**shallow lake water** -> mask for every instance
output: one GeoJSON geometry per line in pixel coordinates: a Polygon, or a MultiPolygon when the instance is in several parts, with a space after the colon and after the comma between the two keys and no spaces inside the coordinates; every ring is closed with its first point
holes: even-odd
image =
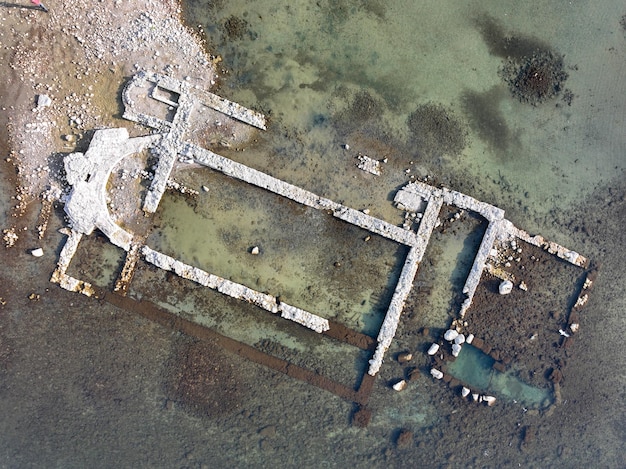
{"type": "Polygon", "coordinates": [[[491,368],[495,360],[478,349],[470,345],[464,345],[457,359],[448,366],[447,370],[455,377],[468,385],[473,389],[494,394],[499,397],[503,397],[516,403],[534,407],[545,407],[552,401],[549,390],[535,387],[529,385],[517,377],[514,369],[502,373],[491,368]]]}
{"type": "MultiPolygon", "coordinates": [[[[415,285],[424,289],[420,320],[401,325],[368,402],[373,416],[368,428],[358,428],[350,421],[358,407],[325,391],[229,353],[211,341],[198,366],[193,399],[213,401],[204,413],[185,405],[170,388],[190,366],[187,351],[200,341],[103,302],[69,294],[48,282],[64,237],[56,231],[65,223],[60,208],[52,219],[41,263],[35,263],[26,249],[1,259],[13,269],[2,273],[0,296],[11,298],[0,333],[1,466],[14,467],[529,467],[626,467],[622,450],[626,427],[617,412],[624,398],[623,357],[615,352],[622,342],[624,295],[612,286],[625,282],[620,258],[612,253],[623,248],[623,221],[626,107],[624,2],[439,1],[435,2],[341,0],[297,1],[184,0],[182,13],[190,26],[205,31],[210,53],[221,55],[217,94],[268,114],[271,124],[241,151],[218,149],[226,156],[328,198],[399,225],[404,220],[391,201],[397,189],[418,175],[502,208],[516,225],[604,261],[603,275],[581,322],[581,336],[568,358],[568,372],[562,384],[563,402],[551,416],[536,412],[547,396],[509,374],[494,374],[467,346],[457,363],[460,376],[499,395],[495,407],[472,406],[428,375],[427,346],[454,315],[451,309],[484,228],[473,221],[434,237],[415,285]],[[539,47],[561,55],[567,77],[558,95],[536,106],[518,101],[500,76],[508,55],[539,47]],[[415,351],[412,365],[422,374],[402,393],[390,388],[407,373],[395,358],[407,350],[415,351]],[[365,173],[354,166],[359,152],[385,162],[379,178],[365,173]]],[[[165,193],[147,243],[193,265],[273,295],[375,337],[406,252],[404,248],[374,236],[366,244],[364,231],[197,167],[173,175],[200,192],[192,202],[175,193],[165,193]],[[259,245],[260,256],[252,257],[250,248],[259,245]]],[[[188,319],[250,346],[353,387],[365,372],[370,353],[301,328],[270,313],[142,265],[131,287],[131,298],[147,298],[179,318],[188,319]]],[[[124,257],[120,250],[86,240],[69,272],[110,287],[124,257]]],[[[0,192],[0,222],[10,225],[11,187],[3,183],[0,192]]],[[[117,91],[112,84],[102,107],[118,114],[117,91]]],[[[11,180],[13,168],[5,163],[0,168],[3,181],[11,180]]],[[[35,203],[28,222],[35,227],[35,203]]]]}
{"type": "MultiPolygon", "coordinates": [[[[439,2],[434,6],[405,1],[377,2],[348,1],[246,2],[207,2],[191,0],[184,2],[188,24],[203,26],[211,52],[222,55],[223,74],[218,93],[270,115],[270,127],[257,143],[236,158],[259,169],[355,208],[369,207],[375,215],[393,221],[397,216],[389,201],[394,191],[413,176],[430,176],[447,185],[505,209],[509,219],[532,232],[537,231],[567,246],[571,236],[552,221],[557,213],[570,210],[601,186],[621,176],[626,164],[623,155],[626,142],[615,116],[624,116],[626,105],[625,83],[619,78],[624,65],[612,48],[624,48],[618,26],[622,6],[617,2],[601,5],[566,3],[537,4],[532,2],[439,2]],[[501,75],[508,54],[516,53],[513,46],[528,51],[543,47],[563,56],[563,69],[568,76],[557,96],[534,106],[513,97],[501,75]],[[450,152],[449,141],[426,141],[411,126],[411,117],[427,105],[446,109],[446,119],[456,121],[466,136],[459,148],[450,152]],[[353,169],[358,152],[385,161],[383,176],[376,179],[353,169]],[[572,100],[563,99],[570,92],[572,100]]],[[[428,314],[431,327],[446,327],[454,284],[476,245],[470,233],[444,236],[430,253],[436,261],[428,314]]],[[[392,428],[402,421],[412,429],[429,428],[441,415],[426,402],[419,406],[421,390],[415,395],[396,396],[381,409],[373,425],[392,428]]],[[[539,408],[550,397],[542,390],[531,388],[511,374],[498,374],[485,389],[495,389],[507,401],[539,408]]]]}
{"type": "MultiPolygon", "coordinates": [[[[447,2],[424,6],[404,1],[380,2],[343,1],[339,2],[186,2],[189,23],[205,27],[210,49],[221,55],[227,74],[221,92],[239,102],[270,112],[276,126],[284,126],[299,142],[297,154],[286,150],[273,168],[299,182],[320,185],[326,192],[358,197],[360,184],[345,185],[346,167],[354,155],[341,149],[341,144],[350,144],[357,151],[376,153],[382,149],[367,146],[368,139],[385,141],[392,164],[409,167],[412,160],[419,168],[442,179],[463,178],[471,193],[524,217],[524,222],[581,199],[599,183],[611,178],[624,167],[622,130],[612,115],[596,108],[624,109],[624,85],[617,78],[621,63],[617,56],[600,57],[596,48],[601,44],[607,49],[620,43],[619,33],[599,25],[620,17],[620,5],[591,6],[571,3],[538,5],[515,2],[447,2]],[[498,72],[503,65],[505,44],[512,36],[530,48],[539,45],[564,55],[564,67],[569,76],[563,85],[575,95],[569,106],[559,97],[535,107],[512,98],[498,72]],[[408,116],[422,104],[433,102],[447,107],[469,129],[468,144],[458,155],[445,155],[437,148],[431,153],[415,145],[407,125],[408,116]],[[370,100],[361,105],[365,94],[370,100]]],[[[385,194],[370,186],[369,196],[379,201],[385,194]]]]}

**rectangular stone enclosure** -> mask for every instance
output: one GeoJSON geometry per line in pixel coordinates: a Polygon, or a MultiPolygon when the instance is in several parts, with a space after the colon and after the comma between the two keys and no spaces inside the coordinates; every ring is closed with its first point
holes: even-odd
{"type": "Polygon", "coordinates": [[[463,289],[465,299],[457,316],[462,319],[470,307],[483,271],[498,272],[489,261],[497,256],[498,244],[516,237],[544,248],[549,252],[581,268],[588,267],[587,259],[575,252],[518,229],[505,219],[503,210],[460,193],[431,186],[421,182],[411,182],[397,192],[394,201],[398,209],[419,222],[416,229],[406,226],[400,227],[315,194],[203,148],[187,139],[190,117],[198,106],[209,108],[229,118],[263,130],[266,125],[264,116],[205,91],[191,87],[188,83],[152,73],[142,72],[133,77],[123,92],[124,117],[154,129],[155,134],[130,139],[125,129],[96,130],[88,152],[69,155],[65,160],[67,178],[72,190],[65,205],[70,222],[66,241],[51,280],[66,289],[89,295],[104,296],[107,301],[198,337],[219,337],[224,346],[248,358],[320,387],[362,406],[367,404],[374,380],[392,343],[416,274],[444,204],[477,214],[487,220],[488,225],[463,289]],[[145,244],[143,239],[112,221],[107,206],[107,181],[117,162],[148,147],[159,159],[142,207],[146,214],[154,213],[170,181],[170,174],[176,160],[192,161],[228,176],[325,213],[406,247],[407,252],[380,329],[375,339],[319,315],[283,301],[279,297],[221,277],[158,251],[145,244]],[[309,329],[371,352],[368,371],[352,389],[311,371],[259,352],[191,322],[177,318],[148,302],[130,299],[126,296],[138,259],[210,289],[249,303],[309,329]],[[90,234],[96,227],[114,243],[126,251],[126,261],[113,291],[105,294],[89,283],[69,276],[67,270],[82,236],[90,234]]]}

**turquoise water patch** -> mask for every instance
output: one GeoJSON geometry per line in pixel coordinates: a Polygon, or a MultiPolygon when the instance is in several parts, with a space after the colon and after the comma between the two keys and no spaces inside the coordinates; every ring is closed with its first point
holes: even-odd
{"type": "Polygon", "coordinates": [[[472,345],[465,344],[455,361],[448,365],[447,370],[450,374],[475,390],[493,393],[497,395],[526,405],[535,407],[542,406],[551,401],[551,393],[547,390],[528,385],[517,377],[514,370],[509,370],[503,373],[493,369],[494,359],[472,345]]]}
{"type": "Polygon", "coordinates": [[[456,360],[448,365],[447,371],[455,377],[468,385],[486,391],[489,387],[493,370],[492,366],[495,360],[475,347],[465,344],[456,360]]]}

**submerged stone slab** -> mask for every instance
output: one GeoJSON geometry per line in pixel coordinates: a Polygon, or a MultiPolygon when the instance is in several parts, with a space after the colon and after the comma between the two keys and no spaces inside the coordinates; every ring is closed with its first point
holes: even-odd
{"type": "Polygon", "coordinates": [[[194,145],[187,144],[184,155],[192,158],[195,162],[221,172],[226,175],[265,189],[299,203],[316,209],[329,211],[336,217],[364,229],[405,245],[412,246],[418,244],[418,239],[415,233],[366,214],[361,211],[353,209],[273,177],[269,175],[194,145]]]}
{"type": "Polygon", "coordinates": [[[281,313],[281,317],[291,320],[302,325],[319,333],[329,330],[329,321],[309,312],[282,302],[281,302],[279,306],[281,313]]]}
{"type": "Polygon", "coordinates": [[[417,244],[410,250],[405,262],[384,320],[377,338],[378,343],[373,357],[369,362],[368,374],[373,375],[377,374],[382,364],[384,355],[391,344],[395,335],[406,300],[412,288],[414,279],[433,231],[442,203],[440,199],[431,199],[428,204],[426,211],[420,223],[417,234],[417,244]]]}
{"type": "Polygon", "coordinates": [[[245,286],[206,272],[200,269],[186,264],[162,253],[153,250],[147,246],[143,246],[140,251],[146,261],[164,270],[173,272],[181,277],[218,291],[233,298],[249,302],[273,313],[281,312],[281,317],[291,320],[319,333],[329,330],[329,321],[314,314],[304,310],[279,301],[274,296],[256,291],[245,286]]]}
{"type": "Polygon", "coordinates": [[[79,232],[71,230],[64,231],[68,237],[62,249],[57,262],[57,267],[53,273],[50,281],[59,285],[63,288],[67,290],[81,293],[87,296],[92,296],[95,292],[91,284],[69,276],[66,272],[77,249],[83,234],[79,232]]]}
{"type": "Polygon", "coordinates": [[[149,97],[174,107],[180,106],[180,99],[186,100],[196,105],[203,105],[215,110],[235,119],[263,130],[266,130],[266,119],[263,114],[246,108],[236,103],[197,87],[192,87],[186,82],[163,75],[146,71],[142,71],[134,75],[123,91],[122,100],[126,109],[122,117],[165,132],[172,124],[166,120],[160,119],[138,111],[137,106],[132,97],[133,88],[150,88],[149,97]],[[179,95],[179,99],[175,101],[164,98],[159,92],[159,88],[171,91],[179,95]]]}
{"type": "Polygon", "coordinates": [[[401,204],[409,211],[419,212],[424,200],[429,200],[433,198],[441,199],[443,203],[480,214],[489,221],[501,220],[504,216],[504,210],[473,198],[470,196],[444,188],[436,188],[420,181],[416,181],[408,184],[399,191],[394,198],[394,202],[401,204]]]}
{"type": "Polygon", "coordinates": [[[382,174],[381,168],[380,161],[371,158],[365,155],[358,155],[357,158],[359,162],[357,165],[358,168],[371,174],[378,176],[382,174]]]}

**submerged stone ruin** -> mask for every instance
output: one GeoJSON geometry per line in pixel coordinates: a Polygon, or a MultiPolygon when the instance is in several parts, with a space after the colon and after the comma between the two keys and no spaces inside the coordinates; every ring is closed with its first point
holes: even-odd
{"type": "MultiPolygon", "coordinates": [[[[179,318],[175,321],[147,299],[135,300],[126,296],[139,260],[226,295],[249,303],[309,329],[370,352],[368,371],[353,388],[333,381],[315,372],[266,354],[228,338],[222,337],[224,346],[245,357],[327,390],[365,409],[376,377],[393,342],[407,300],[433,231],[438,225],[443,206],[452,206],[482,217],[488,224],[463,289],[465,298],[455,320],[440,342],[433,343],[428,353],[433,359],[432,376],[450,383],[444,363],[457,357],[465,343],[478,342],[483,334],[465,319],[485,273],[511,283],[515,280],[497,260],[505,248],[516,240],[536,246],[557,257],[582,269],[589,267],[589,261],[580,254],[522,231],[505,219],[503,210],[460,193],[412,181],[396,193],[394,201],[399,210],[420,222],[414,230],[411,223],[401,227],[318,195],[210,151],[192,140],[189,135],[191,116],[206,110],[261,130],[266,128],[265,116],[173,78],[143,71],[132,78],[123,92],[124,118],[154,129],[154,134],[131,138],[125,129],[102,129],[95,132],[88,150],[84,153],[72,153],[65,158],[65,168],[71,191],[65,202],[65,209],[70,221],[67,238],[51,280],[65,289],[103,298],[120,307],[134,311],[198,337],[220,334],[179,318]],[[192,162],[312,208],[323,211],[343,221],[407,247],[408,251],[381,326],[375,339],[317,314],[286,303],[270,292],[262,292],[211,273],[155,250],[146,244],[144,237],[115,222],[107,205],[107,183],[117,163],[148,148],[159,159],[141,208],[148,215],[155,212],[169,183],[173,166],[177,160],[192,162]],[[115,245],[126,251],[126,260],[112,292],[105,292],[90,283],[70,276],[67,272],[82,236],[91,234],[97,228],[115,245]]],[[[376,175],[380,170],[369,159],[361,158],[362,169],[376,175]]],[[[563,337],[569,338],[578,330],[572,321],[563,325],[563,337]]],[[[592,280],[588,279],[576,305],[582,307],[592,280]]],[[[477,399],[492,405],[496,398],[482,394],[477,399]]],[[[470,394],[470,385],[461,382],[463,398],[470,394]]]]}

